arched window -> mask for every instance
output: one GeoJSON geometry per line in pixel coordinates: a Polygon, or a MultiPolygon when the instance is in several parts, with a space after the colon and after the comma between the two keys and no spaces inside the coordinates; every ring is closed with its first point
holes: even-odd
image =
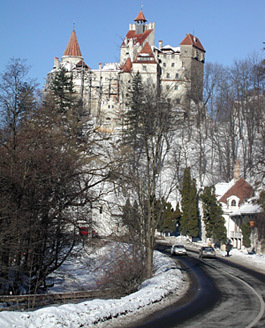
{"type": "Polygon", "coordinates": [[[234,200],[231,201],[231,206],[236,206],[236,201],[234,200]]]}

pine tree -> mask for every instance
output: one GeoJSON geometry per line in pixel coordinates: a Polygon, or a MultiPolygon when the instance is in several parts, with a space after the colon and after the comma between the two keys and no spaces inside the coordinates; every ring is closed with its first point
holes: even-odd
{"type": "Polygon", "coordinates": [[[243,237],[243,245],[246,247],[250,247],[251,245],[250,234],[251,236],[251,230],[249,222],[245,223],[247,224],[242,224],[241,227],[241,229],[243,237]]]}
{"type": "Polygon", "coordinates": [[[203,194],[201,195],[201,199],[203,203],[204,220],[206,231],[206,236],[209,238],[213,238],[216,242],[220,243],[221,242],[225,242],[227,238],[227,234],[225,226],[225,221],[223,217],[223,212],[220,204],[218,204],[215,194],[215,190],[214,186],[205,187],[203,194]]]}
{"type": "Polygon", "coordinates": [[[165,205],[165,208],[160,222],[158,226],[158,231],[164,232],[168,232],[172,233],[176,230],[176,226],[180,219],[181,215],[178,205],[175,211],[170,203],[168,201],[165,205]]]}
{"type": "Polygon", "coordinates": [[[144,89],[141,76],[138,72],[133,78],[132,83],[132,87],[129,99],[129,109],[124,117],[124,123],[126,131],[125,142],[131,145],[135,151],[141,144],[141,130],[143,126],[144,106],[144,89]]]}
{"type": "Polygon", "coordinates": [[[180,230],[183,235],[187,235],[194,238],[198,237],[199,231],[199,223],[197,203],[197,196],[196,181],[195,179],[191,180],[190,168],[186,168],[184,172],[183,182],[181,192],[182,199],[181,202],[182,212],[182,216],[180,220],[180,230]]]}
{"type": "Polygon", "coordinates": [[[57,105],[58,110],[62,113],[64,113],[75,104],[77,103],[75,94],[73,81],[71,76],[67,74],[67,72],[65,68],[61,68],[55,75],[53,80],[52,81],[50,88],[54,96],[54,100],[57,105]]]}

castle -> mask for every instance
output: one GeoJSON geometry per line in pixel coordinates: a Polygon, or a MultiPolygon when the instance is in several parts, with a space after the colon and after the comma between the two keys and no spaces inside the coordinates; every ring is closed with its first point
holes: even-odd
{"type": "Polygon", "coordinates": [[[138,71],[141,75],[143,83],[160,90],[174,104],[178,105],[179,108],[187,104],[187,95],[196,94],[198,100],[202,100],[203,76],[203,71],[205,56],[205,50],[198,38],[191,34],[187,34],[178,47],[174,47],[169,45],[163,46],[163,41],[160,40],[157,48],[155,45],[155,23],[148,23],[141,9],[133,24],[129,24],[129,29],[120,47],[120,62],[116,63],[107,63],[103,66],[100,62],[98,69],[91,69],[85,62],[80,49],[75,30],[73,30],[66,48],[61,60],[57,57],[54,58],[54,65],[52,70],[48,74],[46,88],[48,86],[55,73],[63,67],[72,77],[74,83],[75,91],[79,94],[88,110],[96,118],[99,125],[112,129],[118,124],[122,112],[126,107],[133,77],[138,71]]]}

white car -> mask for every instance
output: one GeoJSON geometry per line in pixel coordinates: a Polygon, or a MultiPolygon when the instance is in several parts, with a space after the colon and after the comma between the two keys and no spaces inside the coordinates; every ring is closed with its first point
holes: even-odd
{"type": "Polygon", "coordinates": [[[174,255],[187,255],[187,251],[185,247],[183,246],[185,245],[176,245],[176,244],[172,246],[171,250],[171,254],[174,255]]]}

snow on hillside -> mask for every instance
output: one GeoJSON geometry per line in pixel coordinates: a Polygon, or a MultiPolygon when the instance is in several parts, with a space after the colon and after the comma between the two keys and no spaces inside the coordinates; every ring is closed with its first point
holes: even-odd
{"type": "MultiPolygon", "coordinates": [[[[102,300],[100,299],[90,300],[77,304],[67,304],[59,306],[52,306],[34,311],[30,312],[10,312],[6,311],[0,312],[0,328],[42,328],[46,327],[53,328],[69,327],[74,328],[80,327],[84,325],[88,327],[99,322],[103,322],[112,317],[115,317],[136,311],[138,309],[143,308],[153,303],[160,301],[173,292],[181,288],[183,275],[179,269],[177,269],[176,264],[173,260],[158,252],[154,252],[154,276],[142,284],[137,292],[119,299],[102,300]]],[[[82,274],[79,269],[79,274],[82,274]]]]}

